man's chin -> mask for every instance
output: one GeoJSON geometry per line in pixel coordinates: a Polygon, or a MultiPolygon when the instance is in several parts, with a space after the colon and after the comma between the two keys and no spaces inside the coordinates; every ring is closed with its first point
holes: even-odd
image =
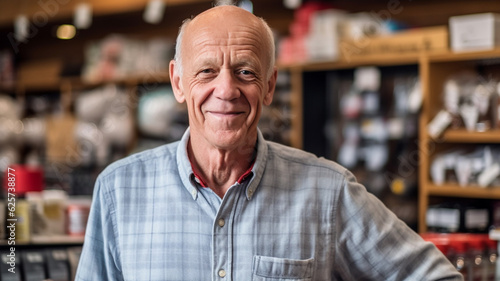
{"type": "Polygon", "coordinates": [[[250,136],[257,134],[252,134],[246,131],[238,130],[218,130],[213,134],[212,142],[214,146],[220,149],[225,149],[230,150],[238,148],[243,146],[252,145],[252,147],[255,143],[255,138],[250,136]]]}

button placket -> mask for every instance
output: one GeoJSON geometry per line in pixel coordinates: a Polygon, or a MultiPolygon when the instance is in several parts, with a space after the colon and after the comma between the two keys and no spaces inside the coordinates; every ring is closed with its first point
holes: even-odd
{"type": "MultiPolygon", "coordinates": [[[[218,261],[215,268],[215,273],[217,277],[227,279],[228,272],[226,270],[227,263],[230,262],[231,257],[228,254],[228,249],[230,237],[229,228],[225,227],[227,222],[225,218],[219,217],[215,224],[214,232],[216,241],[214,245],[217,252],[217,257],[218,261]]],[[[223,213],[225,212],[220,212],[222,216],[230,215],[223,213]]],[[[220,206],[223,208],[224,203],[220,206]]]]}
{"type": "Polygon", "coordinates": [[[240,189],[230,188],[223,199],[216,216],[216,220],[213,226],[213,270],[214,278],[228,280],[232,280],[232,270],[231,266],[233,262],[233,241],[232,224],[237,207],[236,206],[240,198],[245,193],[240,189]]]}

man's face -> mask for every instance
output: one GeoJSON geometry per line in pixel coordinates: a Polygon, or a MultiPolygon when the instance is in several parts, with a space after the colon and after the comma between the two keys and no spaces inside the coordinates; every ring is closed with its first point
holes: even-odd
{"type": "Polygon", "coordinates": [[[268,66],[267,46],[263,41],[264,31],[260,25],[250,25],[243,19],[233,14],[233,16],[207,15],[203,18],[191,22],[187,29],[183,39],[182,52],[183,72],[181,77],[172,76],[174,85],[179,78],[178,89],[173,85],[177,100],[187,103],[192,136],[197,136],[209,144],[220,149],[231,149],[249,141],[255,141],[258,123],[263,105],[269,105],[272,99],[276,77],[275,73],[269,78],[267,74],[268,66]]]}

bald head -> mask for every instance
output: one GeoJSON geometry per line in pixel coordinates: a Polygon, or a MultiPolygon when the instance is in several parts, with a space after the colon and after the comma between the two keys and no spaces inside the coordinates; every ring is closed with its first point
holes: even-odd
{"type": "Polygon", "coordinates": [[[197,37],[197,34],[204,32],[230,32],[231,29],[239,25],[244,25],[250,27],[253,32],[253,36],[262,43],[262,47],[266,50],[266,54],[267,70],[266,75],[268,78],[272,75],[275,62],[275,48],[273,35],[272,31],[268,25],[263,19],[258,17],[247,11],[236,6],[228,5],[222,5],[210,9],[203,12],[192,19],[186,19],[180,27],[178,36],[176,41],[175,54],[175,66],[178,73],[182,76],[183,70],[183,54],[185,54],[187,46],[186,41],[190,42],[197,37]]]}

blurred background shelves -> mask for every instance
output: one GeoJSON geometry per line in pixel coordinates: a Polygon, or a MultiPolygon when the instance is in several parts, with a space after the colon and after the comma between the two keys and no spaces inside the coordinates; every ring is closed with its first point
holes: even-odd
{"type": "MultiPolygon", "coordinates": [[[[500,144],[500,128],[492,125],[483,132],[471,131],[461,127],[446,128],[438,138],[430,138],[427,126],[444,107],[443,89],[449,78],[463,71],[473,73],[485,81],[500,80],[500,49],[456,51],[450,43],[449,19],[454,16],[478,13],[500,13],[498,1],[406,1],[390,7],[386,1],[305,1],[300,9],[287,9],[281,1],[254,0],[253,5],[254,12],[265,19],[273,28],[276,35],[279,75],[273,106],[264,108],[260,127],[267,139],[290,145],[345,164],[355,172],[357,178],[401,218],[417,231],[424,233],[428,231],[426,216],[429,207],[447,202],[477,200],[492,212],[500,196],[498,183],[483,188],[472,181],[464,187],[452,179],[440,184],[434,183],[429,172],[433,162],[440,154],[453,149],[473,150],[487,146],[495,147],[500,144]],[[361,25],[355,21],[358,17],[371,20],[370,30],[365,30],[362,38],[328,33],[320,27],[330,27],[334,24],[348,28],[361,25]],[[411,111],[398,105],[413,93],[420,93],[420,104],[411,111]],[[368,71],[377,86],[359,89],[357,74],[368,71]],[[331,8],[335,9],[349,24],[339,24],[332,15],[331,8]],[[318,23],[319,29],[313,31],[312,22],[318,23]],[[369,159],[387,159],[377,163],[369,159]],[[325,49],[318,42],[327,42],[325,49]]],[[[182,20],[213,6],[213,0],[167,0],[162,20],[156,24],[147,23],[142,19],[147,0],[103,1],[89,0],[93,15],[91,27],[77,30],[73,40],[61,40],[54,37],[56,27],[73,22],[75,2],[52,6],[62,1],[0,1],[0,34],[5,38],[12,34],[15,16],[25,13],[36,29],[25,42],[13,45],[7,40],[0,41],[0,50],[7,50],[7,55],[0,56],[0,98],[8,101],[4,108],[16,108],[11,116],[0,111],[2,136],[10,136],[0,140],[0,158],[19,163],[34,163],[44,167],[47,187],[66,191],[71,195],[90,195],[95,178],[101,169],[112,161],[133,153],[178,139],[187,125],[185,108],[176,104],[171,93],[167,61],[172,57],[175,37],[182,20]],[[34,16],[43,12],[48,20],[42,25],[34,24],[34,16]]],[[[29,242],[38,245],[83,243],[79,237],[51,236],[29,242]]]]}

